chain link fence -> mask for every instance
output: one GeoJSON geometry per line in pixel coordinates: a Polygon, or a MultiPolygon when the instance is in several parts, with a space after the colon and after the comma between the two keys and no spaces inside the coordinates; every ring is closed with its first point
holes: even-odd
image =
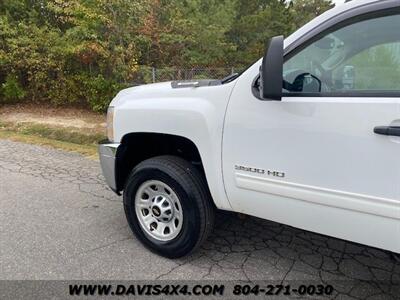
{"type": "Polygon", "coordinates": [[[199,68],[195,67],[191,68],[179,68],[171,67],[159,68],[144,66],[139,66],[137,70],[133,75],[133,79],[129,84],[135,85],[139,85],[143,84],[169,81],[182,80],[205,79],[221,79],[231,74],[242,71],[245,68],[241,67],[215,68],[199,68]]]}

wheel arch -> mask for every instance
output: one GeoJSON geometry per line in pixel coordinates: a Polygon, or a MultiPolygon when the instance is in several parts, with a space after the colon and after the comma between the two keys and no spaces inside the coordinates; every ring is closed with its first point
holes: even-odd
{"type": "Polygon", "coordinates": [[[131,133],[125,134],[121,140],[121,143],[117,150],[115,164],[115,171],[116,189],[118,193],[124,190],[125,183],[130,173],[135,166],[145,160],[154,157],[164,155],[172,155],[180,157],[195,165],[204,177],[208,186],[201,156],[198,148],[192,140],[182,136],[169,134],[150,132],[135,132],[131,133]]]}

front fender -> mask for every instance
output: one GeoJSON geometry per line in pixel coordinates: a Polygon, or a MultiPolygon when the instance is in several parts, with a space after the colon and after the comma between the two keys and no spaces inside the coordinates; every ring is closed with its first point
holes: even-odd
{"type": "Polygon", "coordinates": [[[115,140],[120,142],[124,135],[135,132],[168,134],[183,137],[193,142],[196,146],[200,155],[211,194],[218,209],[232,210],[226,195],[222,175],[222,160],[221,162],[223,128],[225,112],[233,86],[232,82],[226,85],[196,88],[173,90],[162,96],[156,92],[152,95],[141,95],[143,98],[137,98],[134,92],[130,94],[125,94],[123,100],[114,102],[115,108],[114,128],[115,140]]]}

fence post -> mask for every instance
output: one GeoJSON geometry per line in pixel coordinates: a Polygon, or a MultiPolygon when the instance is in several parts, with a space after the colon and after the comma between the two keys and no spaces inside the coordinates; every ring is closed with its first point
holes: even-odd
{"type": "Polygon", "coordinates": [[[156,71],[155,67],[152,67],[152,82],[155,83],[156,81],[156,71]]]}
{"type": "Polygon", "coordinates": [[[231,74],[234,74],[235,72],[234,67],[232,67],[231,70],[231,74]]]}

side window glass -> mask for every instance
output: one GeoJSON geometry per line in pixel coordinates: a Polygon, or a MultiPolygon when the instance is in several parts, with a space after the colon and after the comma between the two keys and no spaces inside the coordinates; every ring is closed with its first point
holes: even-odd
{"type": "Polygon", "coordinates": [[[361,21],[341,28],[320,38],[306,47],[286,61],[284,65],[284,93],[308,93],[341,94],[361,92],[368,93],[400,91],[400,35],[397,30],[400,26],[400,15],[392,15],[361,21]]]}
{"type": "Polygon", "coordinates": [[[334,86],[337,90],[374,91],[400,91],[400,42],[396,42],[372,47],[348,59],[333,71],[333,80],[334,86]]]}

